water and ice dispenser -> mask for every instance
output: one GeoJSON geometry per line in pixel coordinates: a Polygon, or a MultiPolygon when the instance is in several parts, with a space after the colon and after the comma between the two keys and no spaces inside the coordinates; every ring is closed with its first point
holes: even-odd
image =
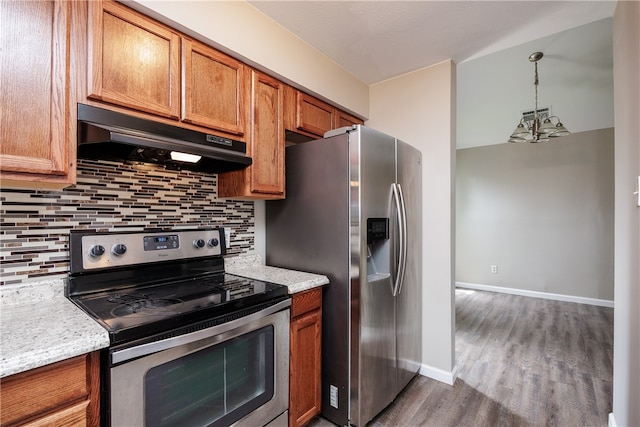
{"type": "Polygon", "coordinates": [[[367,218],[367,282],[373,282],[390,278],[390,250],[389,227],[389,218],[367,218]]]}

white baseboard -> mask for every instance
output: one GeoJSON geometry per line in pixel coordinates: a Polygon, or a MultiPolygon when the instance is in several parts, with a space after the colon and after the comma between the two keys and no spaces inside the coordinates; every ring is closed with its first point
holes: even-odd
{"type": "Polygon", "coordinates": [[[457,366],[451,371],[445,371],[437,368],[422,364],[419,371],[419,374],[427,377],[444,383],[449,385],[453,385],[457,376],[457,366]]]}
{"type": "Polygon", "coordinates": [[[617,427],[617,425],[614,416],[613,412],[611,413],[609,413],[608,420],[608,427],[617,427]]]}
{"type": "Polygon", "coordinates": [[[523,296],[562,301],[584,304],[608,307],[614,308],[614,302],[609,300],[598,299],[574,296],[550,293],[517,289],[511,288],[462,282],[456,282],[456,287],[470,289],[518,295],[523,296]]]}

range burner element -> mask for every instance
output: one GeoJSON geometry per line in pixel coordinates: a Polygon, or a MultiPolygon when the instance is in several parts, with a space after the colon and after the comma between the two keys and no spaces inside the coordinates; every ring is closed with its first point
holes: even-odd
{"type": "Polygon", "coordinates": [[[106,299],[107,302],[118,304],[111,312],[114,317],[118,317],[137,314],[147,316],[159,315],[164,316],[171,312],[175,313],[179,313],[179,307],[183,302],[179,299],[172,299],[154,298],[153,296],[145,294],[120,294],[116,294],[106,299]]]}

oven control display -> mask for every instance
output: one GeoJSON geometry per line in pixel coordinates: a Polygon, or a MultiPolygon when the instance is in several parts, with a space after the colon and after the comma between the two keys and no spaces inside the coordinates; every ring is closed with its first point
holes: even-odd
{"type": "Polygon", "coordinates": [[[155,236],[144,236],[144,250],[147,251],[163,250],[170,249],[178,249],[180,245],[179,244],[179,239],[178,235],[159,235],[155,236]]]}

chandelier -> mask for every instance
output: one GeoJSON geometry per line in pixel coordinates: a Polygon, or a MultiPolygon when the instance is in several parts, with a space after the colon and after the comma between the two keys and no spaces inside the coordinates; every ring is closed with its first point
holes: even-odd
{"type": "Polygon", "coordinates": [[[534,52],[529,57],[529,61],[534,63],[535,74],[534,76],[535,98],[535,106],[532,115],[523,115],[519,123],[514,131],[511,135],[508,142],[528,142],[535,143],[549,141],[549,139],[569,135],[570,133],[557,116],[548,116],[548,110],[542,111],[538,110],[538,87],[539,83],[538,72],[538,62],[543,56],[543,52],[534,52]]]}

